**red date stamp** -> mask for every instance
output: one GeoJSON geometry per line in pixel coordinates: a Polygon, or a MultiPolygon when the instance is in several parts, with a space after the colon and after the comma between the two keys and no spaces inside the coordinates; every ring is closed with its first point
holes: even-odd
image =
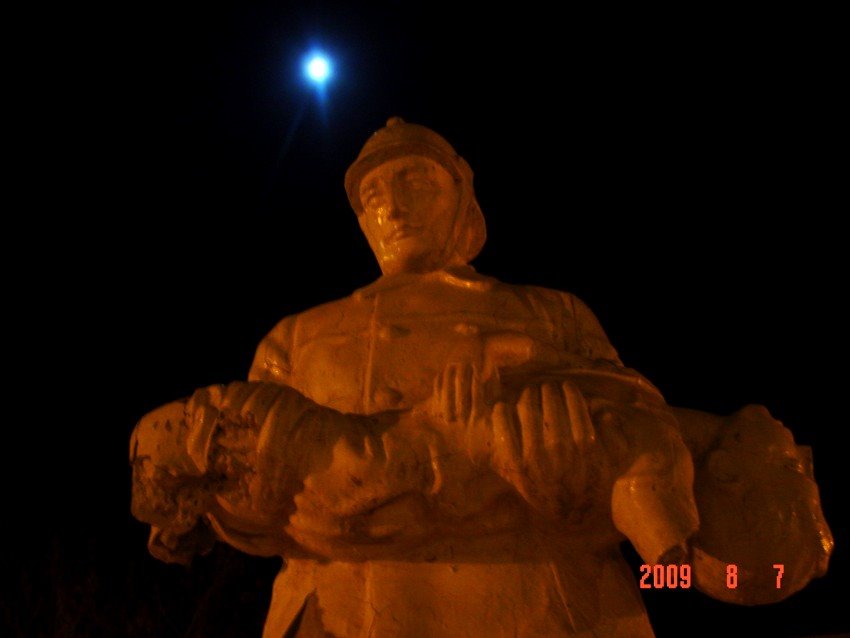
{"type": "Polygon", "coordinates": [[[677,588],[686,589],[690,588],[692,583],[692,572],[691,565],[685,563],[680,565],[676,564],[662,565],[641,565],[640,570],[642,574],[639,585],[641,589],[649,589],[653,588],[657,589],[668,588],[673,589],[677,588]]]}
{"type": "MultiPolygon", "coordinates": [[[[684,562],[684,564],[653,565],[643,564],[640,568],[641,576],[639,584],[640,589],[689,589],[692,584],[692,566],[684,562]]],[[[726,588],[735,590],[738,586],[738,566],[734,564],[726,564],[726,588]]],[[[774,564],[773,568],[777,570],[776,579],[776,588],[780,590],[782,577],[784,573],[784,564],[774,564]]]]}

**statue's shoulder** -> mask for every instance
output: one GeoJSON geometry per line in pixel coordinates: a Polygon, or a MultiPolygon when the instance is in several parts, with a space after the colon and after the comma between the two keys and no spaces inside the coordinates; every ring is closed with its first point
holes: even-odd
{"type": "Polygon", "coordinates": [[[536,313],[547,318],[555,326],[559,326],[561,331],[560,336],[568,347],[590,358],[611,360],[619,363],[619,356],[609,340],[597,317],[587,304],[574,293],[539,286],[526,285],[522,286],[511,286],[517,294],[522,296],[527,304],[535,309],[536,313]]]}
{"type": "Polygon", "coordinates": [[[568,292],[536,285],[526,285],[521,287],[526,290],[528,295],[539,299],[542,303],[546,303],[561,306],[571,306],[574,295],[568,292]]]}
{"type": "Polygon", "coordinates": [[[562,312],[569,318],[581,325],[590,324],[594,327],[598,325],[598,321],[594,313],[586,303],[574,293],[538,286],[523,286],[527,295],[540,303],[562,312]]]}
{"type": "Polygon", "coordinates": [[[334,326],[341,327],[356,319],[358,315],[367,316],[369,308],[366,303],[355,295],[350,295],[307,308],[300,312],[288,315],[279,321],[268,337],[290,335],[297,330],[299,334],[323,333],[329,331],[333,332],[334,326]]]}
{"type": "Polygon", "coordinates": [[[502,294],[511,294],[522,298],[526,303],[544,310],[550,315],[562,317],[566,319],[573,316],[576,303],[582,304],[572,293],[536,285],[527,285],[509,284],[499,281],[493,289],[502,294]]]}
{"type": "Polygon", "coordinates": [[[336,334],[342,335],[350,321],[357,313],[354,308],[361,305],[352,296],[319,304],[304,311],[284,316],[264,337],[259,344],[249,374],[249,380],[260,380],[286,384],[290,384],[291,364],[294,349],[301,343],[315,339],[319,335],[332,336],[336,334]]]}

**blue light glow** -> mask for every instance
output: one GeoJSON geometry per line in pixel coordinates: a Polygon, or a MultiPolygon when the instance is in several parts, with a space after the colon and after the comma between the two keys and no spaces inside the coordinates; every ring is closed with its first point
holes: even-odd
{"type": "Polygon", "coordinates": [[[305,65],[305,72],[308,78],[316,84],[321,85],[328,80],[331,74],[331,65],[329,59],[325,56],[321,54],[313,54],[308,59],[305,65]]]}

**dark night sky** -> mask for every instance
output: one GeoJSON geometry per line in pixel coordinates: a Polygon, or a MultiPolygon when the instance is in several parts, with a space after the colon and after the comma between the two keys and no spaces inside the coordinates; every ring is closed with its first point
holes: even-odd
{"type": "Polygon", "coordinates": [[[221,548],[187,571],[158,564],[145,550],[146,529],[130,517],[127,445],[132,427],[144,412],[202,386],[245,377],[257,342],[281,317],[351,293],[380,274],[343,193],[343,174],[369,135],[394,114],[443,134],[470,163],[490,236],[475,268],[500,279],[576,292],[595,311],[625,363],[652,378],[671,403],[726,414],[748,403],[763,403],[814,451],[815,473],[837,545],[829,575],[782,604],[761,608],[734,608],[693,592],[656,592],[646,601],[659,637],[704,630],[705,634],[800,636],[850,631],[847,613],[850,535],[842,470],[846,351],[843,303],[846,240],[834,230],[834,217],[846,210],[846,195],[838,199],[838,84],[828,16],[773,15],[548,15],[545,9],[464,15],[456,6],[386,2],[355,9],[315,3],[169,9],[141,5],[75,17],[46,115],[33,114],[36,175],[33,254],[51,273],[23,296],[33,349],[24,395],[43,413],[17,440],[10,506],[24,523],[3,553],[3,621],[20,635],[258,635],[276,565],[221,548]],[[335,57],[335,74],[322,104],[300,77],[299,59],[315,43],[335,57]]]}

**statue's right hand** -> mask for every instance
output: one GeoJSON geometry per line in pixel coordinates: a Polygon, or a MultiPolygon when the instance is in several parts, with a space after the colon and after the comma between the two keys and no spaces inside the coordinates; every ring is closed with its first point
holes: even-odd
{"type": "Polygon", "coordinates": [[[428,413],[446,423],[456,424],[467,427],[477,419],[487,414],[492,407],[492,382],[485,379],[478,366],[465,362],[449,363],[435,379],[432,394],[425,407],[428,413]]]}

